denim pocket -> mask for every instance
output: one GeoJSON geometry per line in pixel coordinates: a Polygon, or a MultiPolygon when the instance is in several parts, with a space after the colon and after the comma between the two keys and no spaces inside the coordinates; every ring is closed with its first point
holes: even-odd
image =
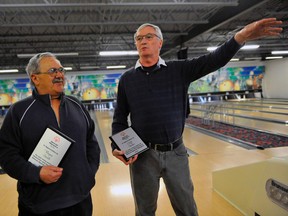
{"type": "Polygon", "coordinates": [[[174,151],[176,155],[181,156],[187,156],[188,154],[185,146],[182,142],[182,144],[177,147],[177,148],[172,151],[174,151]]]}

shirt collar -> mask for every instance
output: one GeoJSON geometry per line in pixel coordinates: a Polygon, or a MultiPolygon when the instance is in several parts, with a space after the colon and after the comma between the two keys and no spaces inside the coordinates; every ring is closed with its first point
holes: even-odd
{"type": "MultiPolygon", "coordinates": [[[[35,87],[34,86],[32,93],[33,97],[36,99],[40,100],[46,104],[49,105],[51,104],[51,98],[49,94],[44,94],[40,95],[35,87]]],[[[63,102],[64,96],[65,95],[63,91],[60,95],[61,104],[63,102]]]]}
{"type": "MultiPolygon", "coordinates": [[[[167,66],[164,60],[159,56],[159,59],[157,63],[157,66],[160,67],[161,65],[166,66],[167,66]]],[[[143,69],[142,65],[141,64],[139,58],[136,63],[134,68],[136,69],[140,67],[143,69]]]]}

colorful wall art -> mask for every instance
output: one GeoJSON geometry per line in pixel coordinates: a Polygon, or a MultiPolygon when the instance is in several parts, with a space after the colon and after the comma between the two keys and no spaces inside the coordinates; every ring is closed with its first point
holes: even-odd
{"type": "Polygon", "coordinates": [[[219,92],[249,90],[255,90],[262,89],[262,80],[264,76],[264,66],[251,66],[249,67],[234,67],[222,68],[200,79],[195,81],[190,84],[188,92],[191,93],[219,92]]]}
{"type": "MultiPolygon", "coordinates": [[[[73,95],[81,100],[106,99],[111,99],[116,97],[118,83],[121,73],[115,74],[108,74],[86,75],[66,75],[65,94],[69,95],[73,95]]],[[[32,91],[29,78],[23,78],[21,79],[14,79],[0,80],[0,105],[4,106],[9,105],[30,95],[32,91]]]]}
{"type": "MultiPolygon", "coordinates": [[[[200,93],[233,91],[250,90],[262,89],[262,81],[264,74],[264,66],[252,66],[248,67],[238,67],[222,68],[202,78],[191,83],[187,92],[191,94],[200,93]]],[[[116,73],[112,74],[102,74],[80,75],[66,75],[65,93],[68,95],[73,95],[79,99],[83,100],[112,99],[116,98],[119,79],[122,74],[120,73],[116,73]]],[[[28,96],[31,95],[31,89],[30,80],[27,78],[22,78],[20,79],[0,80],[0,105],[10,105],[15,102],[28,96]]]]}
{"type": "Polygon", "coordinates": [[[116,98],[118,84],[121,73],[116,73],[118,74],[110,74],[88,75],[67,76],[66,89],[65,93],[69,95],[73,95],[77,97],[82,100],[106,99],[116,98]]]}

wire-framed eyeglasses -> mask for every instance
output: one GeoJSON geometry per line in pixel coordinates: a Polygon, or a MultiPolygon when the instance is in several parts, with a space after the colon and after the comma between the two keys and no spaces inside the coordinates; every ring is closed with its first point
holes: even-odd
{"type": "Polygon", "coordinates": [[[155,37],[160,38],[158,39],[162,39],[156,34],[152,33],[149,33],[145,35],[139,35],[135,37],[135,41],[137,42],[141,42],[145,37],[148,41],[150,41],[155,37]]]}
{"type": "Polygon", "coordinates": [[[58,67],[60,68],[51,68],[46,72],[38,72],[34,74],[47,74],[51,76],[56,76],[57,74],[57,72],[59,72],[63,75],[65,75],[66,71],[63,67],[58,67]]]}

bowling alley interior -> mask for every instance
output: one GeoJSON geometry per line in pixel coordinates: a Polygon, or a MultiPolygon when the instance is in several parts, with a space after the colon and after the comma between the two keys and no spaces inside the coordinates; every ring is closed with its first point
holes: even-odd
{"type": "MultiPolygon", "coordinates": [[[[0,104],[1,108],[0,127],[11,105],[31,95],[32,87],[25,70],[31,54],[43,52],[64,53],[57,56],[67,70],[65,77],[65,94],[78,98],[86,108],[95,124],[95,135],[101,150],[100,165],[95,177],[96,183],[91,192],[93,205],[93,216],[126,216],[135,215],[135,207],[130,182],[129,167],[112,155],[111,141],[113,116],[117,103],[118,83],[124,73],[135,66],[138,56],[134,54],[103,57],[97,54],[102,50],[110,51],[119,49],[136,51],[132,37],[138,25],[144,22],[155,23],[161,27],[164,35],[164,44],[160,55],[166,61],[191,59],[209,52],[206,48],[210,46],[218,46],[232,36],[246,24],[264,17],[276,17],[283,20],[281,36],[253,41],[250,45],[259,44],[255,50],[240,50],[227,65],[191,83],[188,89],[187,100],[188,111],[183,132],[183,141],[187,151],[191,176],[194,186],[194,197],[197,205],[199,216],[288,216],[288,98],[287,84],[288,76],[288,47],[287,16],[288,2],[279,0],[251,1],[236,0],[228,1],[209,0],[203,1],[136,1],[104,1],[99,2],[85,1],[38,1],[5,1],[0,4],[0,16],[10,18],[9,22],[0,17],[0,44],[3,49],[0,53],[0,104]],[[122,19],[123,14],[131,14],[128,18],[122,19]],[[195,24],[188,23],[190,18],[195,24]],[[199,14],[195,18],[191,13],[199,14]],[[15,72],[9,69],[19,68],[15,72]],[[277,50],[279,54],[271,54],[277,50]]],[[[11,177],[0,166],[0,216],[11,216],[18,215],[18,203],[17,180],[11,177]]],[[[171,216],[175,215],[162,179],[161,178],[156,216],[171,216]]]]}

